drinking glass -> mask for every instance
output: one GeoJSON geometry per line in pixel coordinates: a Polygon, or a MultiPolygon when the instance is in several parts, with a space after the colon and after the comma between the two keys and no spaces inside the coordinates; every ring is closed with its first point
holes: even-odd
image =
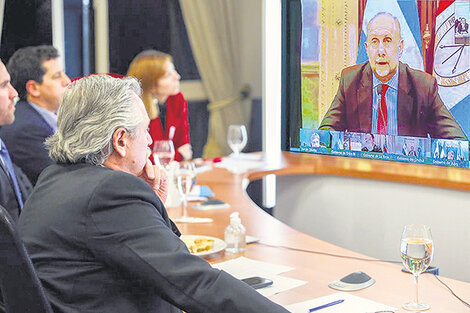
{"type": "Polygon", "coordinates": [[[230,125],[228,129],[227,138],[228,144],[232,150],[234,154],[234,156],[238,156],[239,154],[243,149],[247,143],[247,134],[246,127],[243,125],[230,125]]]}
{"type": "Polygon", "coordinates": [[[187,212],[188,196],[192,188],[195,183],[196,177],[196,172],[194,163],[189,161],[185,161],[180,163],[180,167],[176,171],[175,179],[176,179],[177,188],[182,198],[183,206],[183,212],[182,219],[188,218],[187,212]]]}
{"type": "Polygon", "coordinates": [[[181,217],[172,219],[174,222],[185,223],[210,223],[214,220],[210,218],[205,218],[188,216],[187,210],[188,202],[188,196],[191,190],[195,183],[196,177],[196,168],[194,163],[190,161],[182,161],[179,165],[175,170],[174,175],[174,182],[182,199],[183,213],[181,217]]]}
{"type": "Polygon", "coordinates": [[[175,155],[175,151],[173,143],[171,140],[158,140],[154,142],[153,149],[153,157],[156,164],[158,159],[160,163],[163,167],[167,168],[169,163],[173,160],[175,155]]]}
{"type": "Polygon", "coordinates": [[[414,276],[414,280],[416,291],[416,297],[415,302],[406,303],[402,306],[405,310],[417,312],[424,311],[431,309],[429,305],[419,302],[418,295],[418,276],[428,268],[432,260],[434,247],[430,229],[430,227],[425,225],[408,225],[404,227],[401,239],[401,256],[403,264],[414,276]]]}

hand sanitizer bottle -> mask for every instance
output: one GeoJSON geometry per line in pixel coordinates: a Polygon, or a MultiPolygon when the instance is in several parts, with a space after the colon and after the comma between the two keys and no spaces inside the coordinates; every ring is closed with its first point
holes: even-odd
{"type": "Polygon", "coordinates": [[[230,215],[230,224],[226,227],[225,232],[225,241],[227,245],[226,252],[231,253],[238,253],[242,252],[246,250],[246,232],[245,228],[241,223],[240,217],[238,212],[235,212],[230,215]]]}

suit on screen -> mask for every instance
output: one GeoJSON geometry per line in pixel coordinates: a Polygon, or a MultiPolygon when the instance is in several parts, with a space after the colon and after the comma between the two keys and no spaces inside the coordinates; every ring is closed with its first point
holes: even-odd
{"type": "MultiPolygon", "coordinates": [[[[428,137],[467,140],[462,130],[443,103],[438,94],[437,82],[432,76],[424,72],[412,69],[407,65],[400,62],[398,67],[399,73],[397,108],[398,136],[428,137]]],[[[370,133],[372,122],[372,70],[368,61],[367,63],[352,66],[343,70],[338,91],[319,128],[325,130],[345,131],[354,132],[370,133]]]]}

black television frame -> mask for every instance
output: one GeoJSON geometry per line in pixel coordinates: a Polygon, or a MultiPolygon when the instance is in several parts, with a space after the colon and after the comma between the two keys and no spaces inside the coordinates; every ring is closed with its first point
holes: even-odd
{"type": "Polygon", "coordinates": [[[298,128],[299,130],[302,124],[301,107],[301,47],[302,25],[302,13],[301,0],[282,0],[282,9],[281,11],[282,25],[281,80],[281,150],[289,151],[291,146],[300,145],[298,128]]]}

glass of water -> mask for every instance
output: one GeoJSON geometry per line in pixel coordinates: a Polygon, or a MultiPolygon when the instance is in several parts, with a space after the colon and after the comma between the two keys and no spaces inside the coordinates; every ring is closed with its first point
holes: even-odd
{"type": "Polygon", "coordinates": [[[416,312],[425,311],[431,308],[429,305],[424,303],[419,303],[418,292],[418,276],[428,268],[431,263],[433,257],[434,247],[430,227],[425,225],[408,225],[404,227],[401,239],[401,244],[400,248],[403,265],[414,275],[415,291],[415,302],[411,302],[407,303],[402,306],[405,310],[416,312]]]}

